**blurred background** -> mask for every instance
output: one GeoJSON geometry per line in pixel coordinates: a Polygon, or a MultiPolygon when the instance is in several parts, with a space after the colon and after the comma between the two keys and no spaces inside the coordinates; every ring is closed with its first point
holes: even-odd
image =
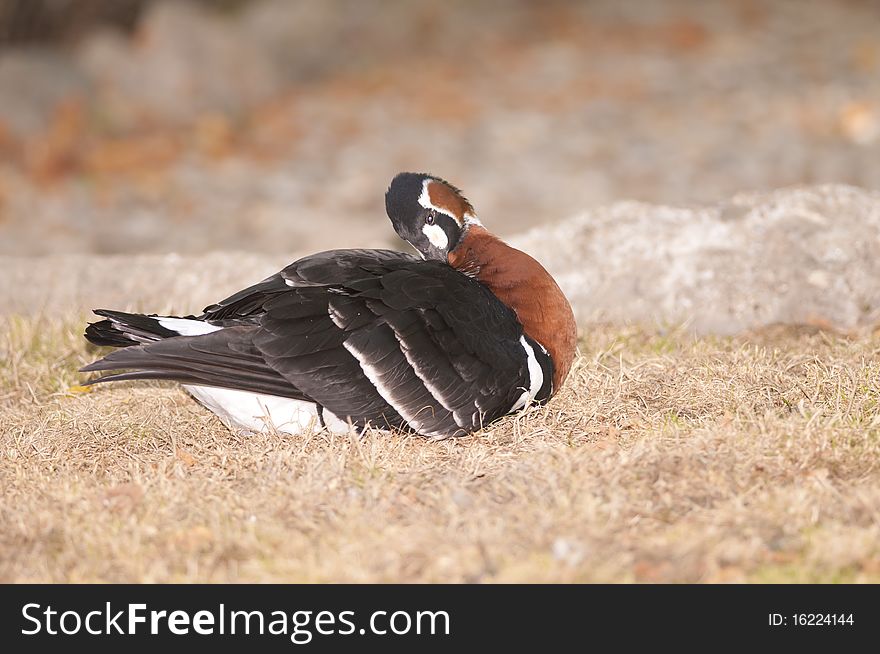
{"type": "Polygon", "coordinates": [[[880,188],[880,3],[873,0],[558,1],[250,0],[0,0],[0,254],[183,252],[235,249],[277,254],[335,247],[387,246],[396,243],[384,213],[383,192],[394,173],[403,169],[431,171],[462,187],[489,228],[506,235],[623,198],[682,205],[723,200],[735,192],[817,182],[838,182],[880,188]]]}

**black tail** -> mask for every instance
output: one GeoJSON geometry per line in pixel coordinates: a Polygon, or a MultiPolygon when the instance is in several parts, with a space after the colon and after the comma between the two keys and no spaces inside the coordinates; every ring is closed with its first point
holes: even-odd
{"type": "MultiPolygon", "coordinates": [[[[187,384],[214,386],[305,400],[305,395],[294,387],[279,373],[270,367],[252,341],[253,328],[234,327],[194,337],[156,338],[146,343],[131,343],[80,369],[80,372],[109,372],[114,373],[88,380],[85,385],[114,381],[145,379],[159,379],[176,381],[187,384]]],[[[107,338],[115,343],[123,338],[114,334],[107,338]]]]}
{"type": "Polygon", "coordinates": [[[84,336],[91,343],[101,346],[124,347],[148,343],[179,335],[178,333],[162,326],[156,318],[155,314],[151,316],[114,311],[103,309],[95,309],[94,314],[108,318],[91,324],[87,326],[84,336]]]}

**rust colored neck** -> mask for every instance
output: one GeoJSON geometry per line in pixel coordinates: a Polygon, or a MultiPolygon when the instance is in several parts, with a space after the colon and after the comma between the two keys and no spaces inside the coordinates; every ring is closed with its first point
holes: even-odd
{"type": "Polygon", "coordinates": [[[476,278],[490,289],[494,295],[515,312],[526,334],[546,348],[554,363],[553,392],[558,391],[567,376],[575,355],[577,338],[576,325],[570,305],[555,281],[542,265],[528,255],[508,245],[479,225],[469,225],[464,238],[448,255],[448,263],[459,270],[476,278]]]}

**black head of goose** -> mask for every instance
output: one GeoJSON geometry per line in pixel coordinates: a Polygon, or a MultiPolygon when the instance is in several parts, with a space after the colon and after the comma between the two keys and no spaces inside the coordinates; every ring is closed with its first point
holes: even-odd
{"type": "Polygon", "coordinates": [[[437,438],[468,434],[503,416],[549,399],[565,380],[576,352],[576,330],[571,308],[555,281],[538,262],[487,232],[460,191],[434,175],[403,172],[395,177],[386,194],[386,209],[397,234],[415,248],[420,257],[389,250],[332,250],[302,258],[262,281],[206,308],[200,316],[175,317],[95,310],[104,319],[88,326],[84,335],[90,342],[120,348],[81,370],[112,372],[87,383],[143,379],[164,379],[182,382],[190,393],[234,428],[298,433],[316,427],[345,432],[353,427],[400,428],[437,438]]]}

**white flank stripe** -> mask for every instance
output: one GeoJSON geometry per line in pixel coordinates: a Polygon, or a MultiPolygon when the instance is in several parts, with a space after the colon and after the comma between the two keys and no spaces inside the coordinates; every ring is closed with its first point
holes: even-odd
{"type": "Polygon", "coordinates": [[[332,303],[328,303],[328,312],[329,316],[336,327],[344,331],[344,324],[341,315],[338,311],[333,308],[332,303]]]}
{"type": "Polygon", "coordinates": [[[413,428],[421,433],[422,424],[417,417],[402,409],[398,400],[397,402],[392,391],[381,383],[379,374],[376,368],[367,362],[363,353],[346,341],[342,344],[348,352],[357,359],[364,373],[385,401],[395,409],[413,428]]]}
{"type": "MultiPolygon", "coordinates": [[[[520,342],[526,352],[527,358],[529,377],[529,389],[525,391],[513,406],[509,412],[517,411],[525,407],[537,394],[543,385],[543,372],[533,349],[526,340],[524,336],[521,336],[520,342]]],[[[543,351],[544,348],[539,344],[543,351]]]]}
{"type": "Polygon", "coordinates": [[[157,317],[156,319],[162,327],[174,331],[183,336],[195,336],[210,333],[222,329],[222,327],[209,324],[203,321],[170,317],[157,317]]]}
{"type": "Polygon", "coordinates": [[[435,385],[431,382],[427,375],[419,368],[414,360],[410,355],[399,335],[395,329],[394,334],[399,344],[402,353],[412,368],[416,376],[421,380],[425,387],[429,392],[441,406],[452,413],[454,419],[457,425],[461,427],[472,427],[464,419],[460,417],[446,401],[435,385]]]}

